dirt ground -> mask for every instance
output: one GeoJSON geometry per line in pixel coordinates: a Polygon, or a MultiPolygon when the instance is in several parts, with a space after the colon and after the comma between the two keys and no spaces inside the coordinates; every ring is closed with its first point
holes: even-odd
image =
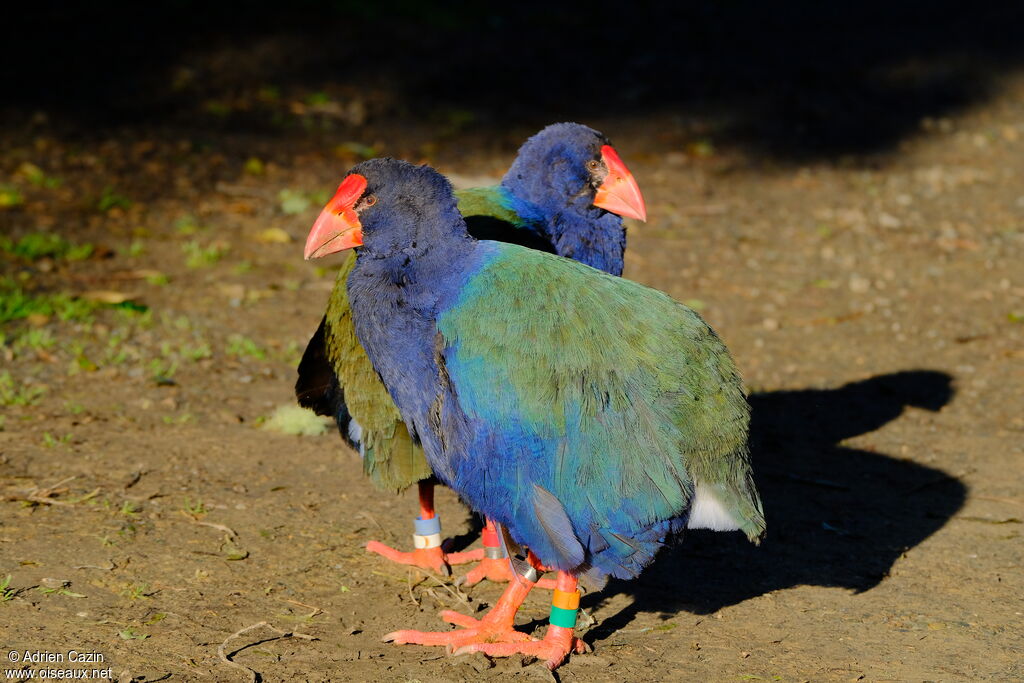
{"type": "MultiPolygon", "coordinates": [[[[373,115],[387,104],[332,91],[260,89],[204,103],[197,119],[82,130],[43,110],[15,112],[0,136],[0,322],[0,582],[0,643],[4,651],[100,652],[120,681],[245,681],[250,673],[223,661],[218,651],[269,681],[434,681],[544,679],[545,673],[519,659],[449,658],[437,649],[384,644],[379,637],[396,628],[441,629],[440,608],[476,613],[494,602],[501,588],[486,584],[462,593],[440,577],[392,566],[362,550],[369,539],[408,546],[416,499],[379,493],[362,480],[358,459],[331,429],[318,436],[290,436],[266,428],[274,409],[291,403],[297,360],[322,313],[338,262],[305,264],[300,248],[320,204],[350,164],[374,153],[428,161],[463,185],[495,182],[532,126],[482,129],[457,110],[434,120],[373,115]],[[260,117],[289,124],[278,129],[225,124],[260,117]]],[[[615,582],[582,602],[593,623],[582,630],[594,653],[574,657],[556,673],[562,681],[1024,681],[1022,526],[1024,504],[1024,77],[1006,76],[997,92],[950,115],[923,116],[886,151],[785,162],[744,144],[719,144],[701,118],[665,111],[585,120],[610,135],[647,196],[650,222],[630,225],[626,276],[666,291],[701,311],[732,349],[751,392],[755,466],[768,520],[768,538],[759,548],[734,535],[693,533],[634,582],[615,582]]],[[[446,490],[438,502],[447,533],[465,546],[476,523],[446,490]]],[[[520,614],[525,629],[543,629],[547,596],[538,593],[520,614]]]]}

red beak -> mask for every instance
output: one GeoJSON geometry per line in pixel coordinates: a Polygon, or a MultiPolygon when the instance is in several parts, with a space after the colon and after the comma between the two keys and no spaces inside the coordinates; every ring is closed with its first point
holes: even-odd
{"type": "Polygon", "coordinates": [[[616,214],[641,220],[646,222],[646,211],[645,202],[638,186],[633,176],[612,147],[604,144],[601,149],[602,160],[608,170],[608,174],[595,195],[594,205],[616,214]]]}
{"type": "Polygon", "coordinates": [[[363,244],[362,226],[356,213],[353,208],[367,188],[367,179],[360,174],[350,174],[340,184],[333,198],[329,201],[316,220],[307,238],[304,251],[304,258],[308,260],[321,257],[358,246],[363,244]]]}

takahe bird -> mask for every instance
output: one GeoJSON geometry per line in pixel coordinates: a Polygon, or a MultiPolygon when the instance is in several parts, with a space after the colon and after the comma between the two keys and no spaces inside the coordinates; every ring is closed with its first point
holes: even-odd
{"type": "MultiPolygon", "coordinates": [[[[457,193],[460,210],[475,237],[515,243],[569,257],[616,275],[622,274],[625,233],[621,216],[646,219],[644,200],[632,176],[602,133],[575,122],[547,126],[524,144],[499,186],[470,189],[457,193]]],[[[355,261],[351,257],[340,271],[324,318],[309,344],[300,365],[296,392],[299,403],[336,420],[343,437],[362,454],[365,474],[381,489],[398,492],[419,481],[420,515],[415,524],[415,551],[401,552],[373,540],[366,549],[398,562],[444,571],[451,565],[481,559],[481,564],[462,578],[468,586],[483,579],[508,580],[510,573],[492,524],[484,528],[484,550],[447,554],[441,549],[440,521],[433,509],[433,477],[418,442],[410,437],[397,410],[366,357],[354,334],[345,283],[355,261]]],[[[330,230],[335,220],[340,197],[333,198],[317,221],[318,229],[330,230]]]]}
{"type": "Polygon", "coordinates": [[[765,530],[764,517],[752,477],[747,444],[749,409],[737,371],[725,346],[698,314],[660,292],[554,255],[494,241],[478,241],[469,234],[448,182],[432,168],[381,158],[356,165],[341,183],[332,230],[313,228],[306,254],[315,257],[356,246],[357,259],[346,283],[356,334],[439,480],[454,490],[469,506],[495,522],[510,549],[529,548],[529,565],[517,564],[517,577],[483,620],[445,611],[443,618],[465,628],[443,633],[399,631],[385,637],[401,643],[444,644],[458,652],[474,649],[494,656],[524,653],[543,658],[552,669],[584,645],[572,636],[579,599],[577,578],[599,588],[608,577],[635,578],[669,538],[686,528],[739,529],[756,542],[765,530]],[[538,567],[559,571],[548,631],[538,642],[512,628],[515,612],[536,580],[538,567]]]}

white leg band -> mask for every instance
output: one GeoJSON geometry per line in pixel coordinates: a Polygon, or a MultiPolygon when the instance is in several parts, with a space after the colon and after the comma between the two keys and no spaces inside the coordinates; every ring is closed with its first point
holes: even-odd
{"type": "Polygon", "coordinates": [[[414,547],[417,549],[428,549],[440,547],[442,543],[442,539],[440,533],[436,533],[428,535],[413,534],[414,547]]]}

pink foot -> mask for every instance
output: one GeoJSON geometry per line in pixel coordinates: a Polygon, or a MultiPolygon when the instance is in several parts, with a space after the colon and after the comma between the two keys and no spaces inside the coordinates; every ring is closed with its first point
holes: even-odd
{"type": "Polygon", "coordinates": [[[517,655],[531,656],[544,661],[547,667],[553,670],[565,662],[571,652],[581,654],[587,650],[587,645],[573,635],[573,629],[555,626],[550,626],[544,640],[532,640],[516,642],[473,642],[454,649],[454,655],[467,654],[473,652],[481,652],[488,656],[497,657],[505,657],[517,655]]]}
{"type": "Polygon", "coordinates": [[[447,562],[445,554],[441,547],[416,549],[411,552],[402,552],[376,541],[370,541],[366,546],[366,551],[378,554],[393,562],[401,564],[410,565],[437,572],[446,576],[450,575],[451,571],[447,562]]]}
{"type": "Polygon", "coordinates": [[[449,565],[458,565],[465,564],[481,560],[483,560],[485,556],[483,548],[469,551],[450,553],[446,554],[446,559],[449,565]]]}
{"type": "Polygon", "coordinates": [[[384,636],[383,641],[399,644],[415,644],[431,646],[445,646],[450,653],[462,648],[486,644],[510,644],[530,640],[530,635],[514,630],[511,624],[503,619],[497,620],[486,618],[479,620],[448,609],[439,614],[443,620],[464,628],[446,632],[426,632],[410,630],[395,631],[384,636]]]}

